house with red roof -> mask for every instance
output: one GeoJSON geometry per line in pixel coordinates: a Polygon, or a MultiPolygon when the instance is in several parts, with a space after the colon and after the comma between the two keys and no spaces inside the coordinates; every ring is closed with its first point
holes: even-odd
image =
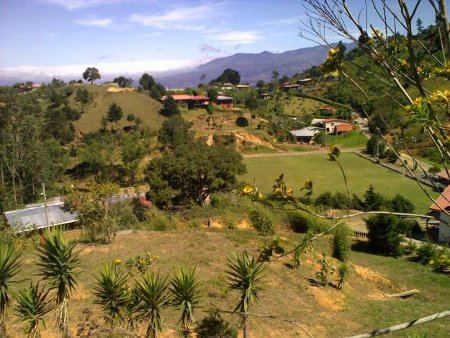
{"type": "Polygon", "coordinates": [[[439,242],[450,244],[450,186],[448,186],[440,195],[435,201],[430,208],[429,214],[436,217],[439,221],[439,225],[437,227],[438,236],[431,236],[439,242]]]}

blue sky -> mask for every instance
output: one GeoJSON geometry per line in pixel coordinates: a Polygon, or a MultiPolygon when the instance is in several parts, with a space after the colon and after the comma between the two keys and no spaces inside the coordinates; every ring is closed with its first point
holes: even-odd
{"type": "MultiPolygon", "coordinates": [[[[3,74],[46,74],[50,76],[70,76],[79,77],[86,66],[96,66],[105,73],[130,73],[148,71],[152,72],[194,66],[218,57],[226,56],[239,52],[255,53],[264,51],[279,52],[315,45],[299,36],[300,20],[305,18],[301,0],[225,0],[221,1],[155,0],[0,0],[0,79],[3,74]]],[[[425,22],[430,21],[433,14],[428,11],[419,14],[425,22]]],[[[361,6],[364,1],[350,0],[351,5],[361,6]]]]}

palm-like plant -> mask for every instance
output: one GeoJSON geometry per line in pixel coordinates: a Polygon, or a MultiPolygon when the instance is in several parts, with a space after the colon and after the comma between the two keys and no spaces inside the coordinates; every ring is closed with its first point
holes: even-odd
{"type": "Polygon", "coordinates": [[[78,257],[79,252],[74,252],[76,243],[65,239],[61,229],[56,229],[52,231],[44,231],[43,242],[37,249],[39,260],[37,264],[40,268],[40,275],[42,279],[50,282],[50,289],[56,291],[56,295],[55,299],[57,307],[57,325],[63,337],[68,336],[69,329],[68,326],[68,302],[72,292],[77,284],[75,279],[76,271],[80,264],[78,257]]]}
{"type": "Polygon", "coordinates": [[[127,293],[128,289],[127,282],[127,278],[126,274],[120,272],[118,265],[114,264],[109,265],[105,264],[103,268],[99,270],[99,275],[96,279],[96,283],[94,287],[94,294],[97,298],[94,303],[101,305],[106,316],[106,321],[113,326],[122,317],[122,313],[128,302],[127,293]]]}
{"type": "Polygon", "coordinates": [[[339,277],[337,287],[337,289],[341,290],[343,288],[344,284],[348,278],[349,274],[350,274],[350,270],[349,266],[345,263],[341,263],[337,269],[338,277],[339,277]]]}
{"type": "Polygon", "coordinates": [[[20,254],[15,251],[12,247],[5,244],[0,244],[0,336],[6,335],[5,322],[7,311],[11,301],[11,293],[10,286],[14,277],[15,277],[19,270],[19,266],[18,262],[20,254]]]}
{"type": "Polygon", "coordinates": [[[169,297],[167,293],[167,278],[159,276],[159,273],[155,274],[151,272],[143,276],[140,282],[138,282],[137,289],[139,293],[140,302],[138,309],[141,318],[144,318],[148,320],[148,325],[145,336],[147,338],[155,338],[157,332],[162,332],[161,323],[161,313],[163,309],[169,305],[169,297]]]}
{"type": "Polygon", "coordinates": [[[195,269],[181,268],[176,275],[173,276],[170,282],[170,291],[172,294],[172,305],[178,307],[181,312],[180,322],[181,322],[181,330],[187,334],[189,331],[189,323],[195,322],[194,311],[200,302],[200,283],[198,280],[198,275],[195,274],[195,269]]]}
{"type": "Polygon", "coordinates": [[[226,271],[229,287],[232,290],[236,290],[240,292],[240,299],[234,311],[239,311],[242,315],[242,321],[244,332],[244,338],[248,338],[249,335],[248,330],[248,310],[251,305],[258,300],[258,292],[263,290],[261,285],[263,277],[263,271],[262,263],[258,263],[256,259],[252,256],[251,259],[245,250],[241,256],[236,254],[228,260],[228,270],[226,271]]]}
{"type": "Polygon", "coordinates": [[[30,282],[30,287],[25,289],[20,290],[15,309],[16,314],[19,318],[19,321],[26,323],[25,333],[26,333],[28,337],[35,338],[40,336],[40,329],[41,323],[45,328],[45,323],[44,316],[54,308],[53,305],[48,297],[50,290],[45,291],[44,288],[39,288],[39,285],[34,285],[30,282]]]}

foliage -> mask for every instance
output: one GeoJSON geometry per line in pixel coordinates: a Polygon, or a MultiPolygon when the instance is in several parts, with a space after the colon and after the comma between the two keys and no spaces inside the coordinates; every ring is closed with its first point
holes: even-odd
{"type": "Polygon", "coordinates": [[[95,304],[99,304],[102,308],[105,315],[105,320],[113,326],[122,319],[122,312],[128,302],[127,291],[128,293],[127,280],[127,275],[121,272],[119,266],[114,261],[111,265],[105,264],[98,272],[99,275],[96,279],[96,283],[93,289],[93,292],[96,297],[95,304]]]}
{"type": "Polygon", "coordinates": [[[125,262],[125,266],[127,269],[127,274],[130,276],[143,276],[149,272],[151,266],[155,261],[159,259],[159,256],[151,256],[149,252],[144,255],[138,255],[134,257],[130,258],[125,262]]]}
{"type": "Polygon", "coordinates": [[[100,79],[101,77],[100,73],[98,69],[94,67],[88,67],[83,73],[82,75],[83,79],[89,82],[91,82],[91,86],[92,85],[94,81],[100,79]]]}
{"type": "Polygon", "coordinates": [[[170,281],[170,286],[169,291],[171,292],[172,296],[171,304],[179,309],[181,313],[180,321],[182,330],[185,332],[189,332],[189,324],[195,322],[194,312],[200,303],[200,289],[201,285],[198,279],[195,269],[190,269],[185,267],[180,269],[172,278],[170,281]]]}
{"type": "Polygon", "coordinates": [[[235,122],[237,126],[242,127],[248,127],[249,125],[248,119],[243,116],[240,116],[236,118],[236,122],[235,122]]]}
{"type": "Polygon", "coordinates": [[[162,310],[168,306],[170,300],[167,291],[167,278],[161,277],[159,273],[155,274],[151,272],[143,276],[141,280],[138,283],[137,287],[141,302],[137,308],[141,319],[147,320],[148,324],[145,336],[147,338],[155,338],[157,332],[162,332],[161,321],[162,310]]]}
{"type": "Polygon", "coordinates": [[[230,337],[233,338],[237,338],[238,335],[236,330],[225,320],[221,316],[218,312],[212,312],[209,316],[204,318],[199,324],[196,329],[199,338],[226,338],[230,337]]]}
{"type": "Polygon", "coordinates": [[[117,83],[119,86],[119,87],[123,88],[127,87],[131,87],[133,80],[130,78],[125,78],[124,76],[120,76],[113,79],[113,83],[117,83]]]}
{"type": "Polygon", "coordinates": [[[136,135],[134,134],[130,136],[128,135],[123,138],[123,142],[122,151],[121,155],[124,166],[125,171],[128,178],[128,184],[133,186],[135,182],[137,172],[140,164],[146,153],[146,144],[136,135]]]}
{"type": "Polygon", "coordinates": [[[430,264],[434,271],[439,272],[448,272],[450,269],[450,254],[447,250],[447,252],[441,251],[438,255],[434,260],[430,261],[429,265],[430,264]]]}
{"type": "Polygon", "coordinates": [[[180,114],[180,113],[177,102],[176,102],[172,96],[167,96],[164,100],[162,110],[161,108],[160,114],[164,116],[169,117],[176,114],[180,114]]]}
{"type": "Polygon", "coordinates": [[[420,262],[423,264],[427,264],[438,256],[439,252],[439,248],[438,245],[432,243],[431,241],[427,240],[426,242],[417,248],[416,253],[420,262]]]}
{"type": "Polygon", "coordinates": [[[191,131],[192,123],[187,121],[179,114],[176,114],[171,116],[163,122],[162,126],[158,133],[158,141],[164,146],[173,148],[193,141],[193,132],[191,131]]]}
{"type": "Polygon", "coordinates": [[[399,194],[396,194],[394,198],[390,199],[388,203],[391,210],[395,212],[404,213],[413,213],[415,208],[411,201],[399,194]]]}
{"type": "Polygon", "coordinates": [[[338,277],[339,279],[338,280],[337,289],[341,290],[343,288],[344,284],[348,278],[348,277],[350,273],[350,267],[345,263],[341,263],[337,268],[338,277]]]}
{"type": "Polygon", "coordinates": [[[235,85],[240,83],[240,76],[239,72],[229,68],[225,69],[221,75],[215,79],[210,82],[212,83],[231,83],[235,85]]]}
{"type": "Polygon", "coordinates": [[[383,210],[386,203],[386,201],[384,197],[380,194],[376,192],[373,186],[374,185],[370,185],[367,191],[365,192],[364,197],[364,206],[366,211],[376,211],[383,210]]]}
{"type": "Polygon", "coordinates": [[[322,285],[322,286],[326,286],[328,283],[328,275],[333,273],[334,269],[330,264],[327,259],[325,255],[323,254],[322,258],[317,262],[320,264],[320,270],[316,272],[316,277],[322,285]]]}
{"type": "Polygon", "coordinates": [[[4,326],[8,308],[11,303],[11,286],[14,282],[14,278],[19,271],[20,267],[19,260],[20,256],[20,252],[16,252],[12,246],[8,244],[0,243],[0,334],[6,334],[4,326]]]}
{"type": "Polygon", "coordinates": [[[50,290],[45,291],[44,288],[39,288],[39,284],[35,285],[31,282],[29,288],[21,289],[17,300],[17,304],[15,308],[16,315],[18,316],[20,321],[26,323],[25,333],[31,338],[36,338],[40,337],[40,329],[41,323],[45,328],[45,323],[44,316],[55,307],[50,303],[49,294],[50,290]]]}
{"type": "Polygon", "coordinates": [[[255,208],[249,212],[249,218],[252,225],[257,231],[264,235],[273,235],[275,232],[275,225],[274,225],[269,213],[265,210],[261,208],[255,208]]]}
{"type": "Polygon", "coordinates": [[[154,159],[149,163],[145,171],[146,181],[152,188],[148,197],[157,205],[161,207],[167,207],[171,205],[186,205],[192,202],[202,206],[205,199],[213,193],[230,191],[237,183],[236,175],[243,174],[246,169],[242,162],[242,157],[237,151],[221,145],[208,146],[202,142],[197,141],[192,143],[179,146],[169,153],[164,153],[162,157],[154,159]]]}
{"type": "Polygon", "coordinates": [[[276,236],[271,242],[267,243],[262,246],[260,254],[258,258],[259,263],[260,262],[265,262],[270,261],[270,260],[274,253],[279,254],[281,254],[285,252],[284,248],[282,247],[280,243],[280,239],[276,236]]]}
{"type": "Polygon", "coordinates": [[[39,259],[36,265],[40,268],[39,275],[46,281],[50,282],[49,288],[56,291],[56,296],[55,301],[58,306],[57,313],[57,325],[63,336],[68,336],[68,320],[67,303],[70,298],[72,292],[77,284],[75,277],[80,263],[78,256],[79,252],[74,252],[77,243],[65,240],[62,229],[57,228],[52,231],[46,230],[43,236],[43,243],[37,249],[39,259]]]}
{"type": "Polygon", "coordinates": [[[333,233],[332,246],[332,256],[337,259],[343,262],[347,261],[349,255],[351,251],[351,245],[352,241],[351,238],[352,234],[352,230],[345,224],[339,224],[335,229],[333,233]]]}
{"type": "Polygon", "coordinates": [[[288,219],[289,225],[293,231],[301,233],[311,232],[314,233],[319,233],[324,231],[329,228],[329,224],[309,214],[298,211],[293,211],[288,213],[288,219]]]}
{"type": "Polygon", "coordinates": [[[368,230],[368,236],[369,242],[373,250],[380,253],[397,256],[401,253],[402,234],[405,233],[402,231],[401,224],[398,217],[387,214],[381,214],[367,218],[366,223],[368,230]]]}
{"type": "Polygon", "coordinates": [[[121,107],[115,103],[112,103],[108,110],[107,115],[107,121],[116,124],[116,130],[117,128],[118,121],[120,121],[123,117],[123,111],[121,107]]]}

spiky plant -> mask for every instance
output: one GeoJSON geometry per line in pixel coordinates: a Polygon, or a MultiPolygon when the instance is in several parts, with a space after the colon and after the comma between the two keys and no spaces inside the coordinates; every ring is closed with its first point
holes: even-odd
{"type": "Polygon", "coordinates": [[[76,275],[76,271],[80,264],[78,257],[79,252],[74,252],[76,243],[65,239],[61,229],[56,229],[52,231],[46,230],[43,236],[43,243],[37,248],[39,260],[37,264],[40,270],[39,274],[43,280],[48,281],[51,290],[55,291],[56,310],[57,320],[57,325],[63,337],[67,337],[69,332],[68,315],[68,302],[73,291],[77,283],[75,279],[76,275]]]}
{"type": "Polygon", "coordinates": [[[183,267],[172,278],[170,282],[170,291],[172,295],[172,305],[178,307],[181,313],[180,321],[182,330],[186,335],[189,331],[189,324],[195,322],[194,312],[200,302],[200,283],[194,269],[183,267]]]}
{"type": "Polygon", "coordinates": [[[117,264],[112,263],[111,265],[105,264],[104,267],[99,270],[99,275],[96,279],[96,283],[94,287],[94,294],[96,297],[95,303],[101,305],[102,309],[105,314],[105,320],[113,327],[122,317],[122,313],[126,306],[128,301],[127,296],[128,291],[127,280],[127,275],[121,272],[117,264]]]}
{"type": "Polygon", "coordinates": [[[5,244],[0,244],[0,336],[6,335],[5,321],[7,313],[7,310],[10,305],[11,301],[11,293],[10,286],[19,270],[19,261],[20,253],[16,252],[13,247],[5,244]]]}
{"type": "Polygon", "coordinates": [[[346,280],[347,280],[350,273],[350,269],[348,265],[345,263],[343,263],[339,265],[337,269],[338,277],[339,278],[338,280],[337,289],[341,290],[343,287],[346,280]]]}
{"type": "Polygon", "coordinates": [[[139,295],[140,303],[138,307],[139,317],[148,321],[147,329],[145,335],[146,338],[155,338],[157,332],[162,332],[161,323],[161,313],[164,308],[168,306],[170,300],[167,291],[167,277],[161,277],[159,273],[155,274],[151,272],[143,276],[141,280],[138,283],[137,288],[139,295]]]}
{"type": "Polygon", "coordinates": [[[25,332],[28,337],[35,338],[40,336],[40,327],[41,325],[45,327],[45,323],[44,316],[54,308],[54,306],[49,296],[50,290],[44,290],[44,288],[39,288],[39,285],[34,285],[30,282],[30,288],[20,289],[17,300],[17,304],[15,307],[15,314],[19,317],[19,321],[26,323],[25,332]]]}
{"type": "Polygon", "coordinates": [[[250,257],[245,250],[241,256],[236,254],[228,260],[228,269],[226,272],[228,280],[228,285],[231,290],[236,290],[240,292],[240,299],[234,311],[239,311],[242,315],[242,321],[244,333],[244,338],[249,338],[248,317],[248,311],[251,305],[258,300],[258,292],[262,291],[263,289],[261,285],[263,277],[263,271],[262,263],[258,263],[254,256],[250,257]]]}

